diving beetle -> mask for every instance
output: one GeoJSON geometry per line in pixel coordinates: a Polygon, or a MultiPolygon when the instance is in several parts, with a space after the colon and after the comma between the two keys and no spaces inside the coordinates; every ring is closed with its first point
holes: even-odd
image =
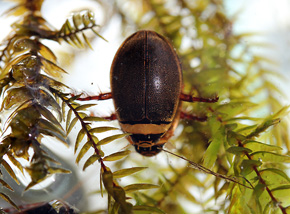
{"type": "Polygon", "coordinates": [[[181,116],[204,121],[205,119],[186,114],[181,112],[181,101],[194,102],[217,102],[219,97],[209,98],[203,98],[195,97],[182,93],[182,71],[179,59],[173,47],[167,39],[154,31],[145,30],[141,30],[128,37],[122,44],[115,55],[111,67],[110,76],[111,92],[84,98],[79,98],[79,100],[103,100],[112,98],[115,106],[116,113],[109,118],[113,119],[117,119],[122,130],[127,133],[132,133],[127,137],[129,142],[133,145],[138,153],[145,156],[153,156],[157,154],[161,151],[163,146],[172,136],[181,116]]]}

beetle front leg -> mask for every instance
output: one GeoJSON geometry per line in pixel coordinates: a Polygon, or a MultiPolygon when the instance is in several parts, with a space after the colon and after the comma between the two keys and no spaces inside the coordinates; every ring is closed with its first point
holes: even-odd
{"type": "Polygon", "coordinates": [[[218,101],[219,97],[217,96],[216,96],[213,98],[208,98],[198,97],[194,97],[191,95],[186,94],[182,93],[181,92],[179,99],[183,101],[190,102],[201,102],[214,103],[218,101]]]}
{"type": "Polygon", "coordinates": [[[92,113],[91,111],[90,116],[93,116],[105,119],[110,121],[117,120],[117,118],[116,113],[113,113],[109,116],[102,116],[96,115],[93,111],[92,113]]]}
{"type": "Polygon", "coordinates": [[[117,118],[116,113],[112,113],[110,116],[102,117],[102,118],[112,121],[113,120],[117,120],[117,118]]]}
{"type": "MultiPolygon", "coordinates": [[[[89,96],[81,98],[79,98],[76,100],[83,101],[98,100],[104,100],[111,99],[112,97],[112,96],[111,92],[107,93],[102,93],[98,95],[94,96],[89,96]]],[[[73,93],[72,96],[74,96],[73,93]]]]}

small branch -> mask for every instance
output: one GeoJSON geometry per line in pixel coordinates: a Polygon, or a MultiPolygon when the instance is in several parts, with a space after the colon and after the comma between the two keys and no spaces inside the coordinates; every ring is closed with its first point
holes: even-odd
{"type": "MultiPolygon", "coordinates": [[[[270,197],[275,204],[278,204],[278,206],[283,214],[287,214],[286,210],[281,204],[275,197],[272,193],[268,186],[267,185],[265,181],[262,177],[256,166],[253,166],[253,168],[255,172],[259,178],[259,181],[265,186],[266,190],[268,193],[270,197]]],[[[244,151],[244,153],[250,161],[251,159],[252,161],[252,159],[248,152],[246,151],[244,151]]],[[[240,147],[244,147],[242,143],[239,140],[238,144],[240,147]]]]}
{"type": "Polygon", "coordinates": [[[161,150],[164,151],[170,154],[180,158],[186,161],[192,166],[196,169],[207,174],[210,174],[228,181],[236,183],[250,189],[254,189],[254,188],[251,184],[246,178],[242,177],[250,186],[250,187],[237,181],[236,177],[232,177],[228,176],[218,173],[215,172],[205,167],[187,159],[179,155],[173,153],[167,150],[163,149],[161,150]]]}
{"type": "MultiPolygon", "coordinates": [[[[86,126],[87,125],[82,119],[78,112],[75,109],[70,103],[70,102],[63,97],[58,91],[50,87],[50,90],[54,93],[59,97],[60,97],[62,101],[66,103],[67,105],[73,112],[80,122],[83,129],[84,130],[85,130],[87,136],[90,142],[92,142],[92,145],[96,154],[99,155],[100,155],[100,153],[97,147],[95,142],[94,141],[92,136],[86,126]]],[[[102,158],[100,156],[99,161],[104,172],[108,171],[107,170],[102,158]]]]}

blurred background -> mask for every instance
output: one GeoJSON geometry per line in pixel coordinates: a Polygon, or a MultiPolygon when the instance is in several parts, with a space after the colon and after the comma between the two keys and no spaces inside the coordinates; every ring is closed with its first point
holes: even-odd
{"type": "MultiPolygon", "coordinates": [[[[134,32],[134,28],[128,28],[123,31],[120,17],[115,12],[116,8],[112,4],[123,4],[121,0],[112,1],[76,0],[46,0],[43,6],[43,16],[54,28],[59,29],[69,15],[73,12],[85,9],[89,9],[95,13],[96,19],[100,26],[99,32],[108,42],[99,38],[92,40],[92,44],[93,50],[87,49],[74,49],[65,44],[59,44],[52,42],[45,43],[54,50],[58,57],[59,64],[70,74],[63,77],[66,83],[78,93],[85,93],[92,95],[110,91],[109,74],[111,63],[116,52],[122,42],[126,37],[134,32]]],[[[262,66],[266,67],[270,66],[274,71],[285,75],[285,82],[279,82],[278,86],[283,90],[288,99],[277,97],[285,105],[290,105],[290,77],[289,73],[290,61],[290,54],[289,50],[290,44],[290,0],[224,0],[225,13],[228,17],[233,20],[233,32],[237,34],[254,34],[243,39],[244,44],[249,46],[250,52],[266,56],[276,63],[263,64],[262,66]]],[[[86,199],[89,204],[89,210],[93,210],[99,208],[102,200],[100,196],[96,196],[91,193],[98,189],[99,185],[99,178],[95,176],[100,170],[97,163],[82,173],[81,167],[83,163],[81,163],[79,169],[75,169],[75,173],[78,179],[74,180],[74,187],[83,186],[86,199]]],[[[15,21],[15,17],[7,17],[4,15],[0,17],[0,40],[4,39],[10,31],[10,25],[15,21]]],[[[74,162],[73,150],[62,147],[55,149],[55,144],[48,143],[48,147],[52,149],[57,155],[63,157],[65,162],[74,162]]],[[[98,102],[98,106],[93,110],[100,116],[109,116],[114,110],[113,106],[111,101],[98,102]]],[[[14,5],[10,2],[0,0],[0,13],[2,13],[14,5]]],[[[169,161],[168,156],[164,154],[153,158],[153,160],[161,165],[169,161]]],[[[129,144],[124,140],[115,145],[114,151],[120,150],[129,144]]],[[[53,182],[60,182],[61,179],[54,177],[51,181],[44,185],[49,185],[53,182]]],[[[130,0],[126,4],[121,6],[130,8],[130,0]]],[[[64,189],[62,194],[65,196],[69,189],[64,189]]],[[[144,158],[136,155],[137,159],[144,160],[144,158]]],[[[128,163],[128,167],[132,167],[133,163],[128,163]]],[[[76,139],[72,134],[71,139],[76,139]]],[[[142,8],[142,2],[138,5],[142,8]]],[[[115,126],[118,123],[113,122],[115,126]]],[[[109,154],[110,148],[107,148],[109,154]]],[[[189,206],[189,210],[193,209],[189,206]]]]}

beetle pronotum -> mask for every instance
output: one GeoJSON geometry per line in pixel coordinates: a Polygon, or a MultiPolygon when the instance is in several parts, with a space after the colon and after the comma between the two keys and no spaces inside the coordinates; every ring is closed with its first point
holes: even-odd
{"type": "MultiPolygon", "coordinates": [[[[174,131],[178,124],[181,113],[181,101],[194,102],[217,102],[218,97],[212,98],[204,98],[194,97],[182,93],[182,69],[177,55],[169,41],[154,31],[143,30],[135,33],[126,39],[120,47],[117,52],[112,63],[110,77],[111,88],[112,92],[84,98],[79,98],[79,100],[103,100],[112,98],[116,111],[115,116],[111,117],[117,119],[123,131],[131,134],[128,139],[132,145],[134,145],[137,152],[145,156],[153,156],[160,152],[163,146],[173,134],[174,131]]],[[[191,117],[194,119],[204,120],[206,118],[191,117]]],[[[182,116],[186,116],[183,112],[182,116]]]]}

